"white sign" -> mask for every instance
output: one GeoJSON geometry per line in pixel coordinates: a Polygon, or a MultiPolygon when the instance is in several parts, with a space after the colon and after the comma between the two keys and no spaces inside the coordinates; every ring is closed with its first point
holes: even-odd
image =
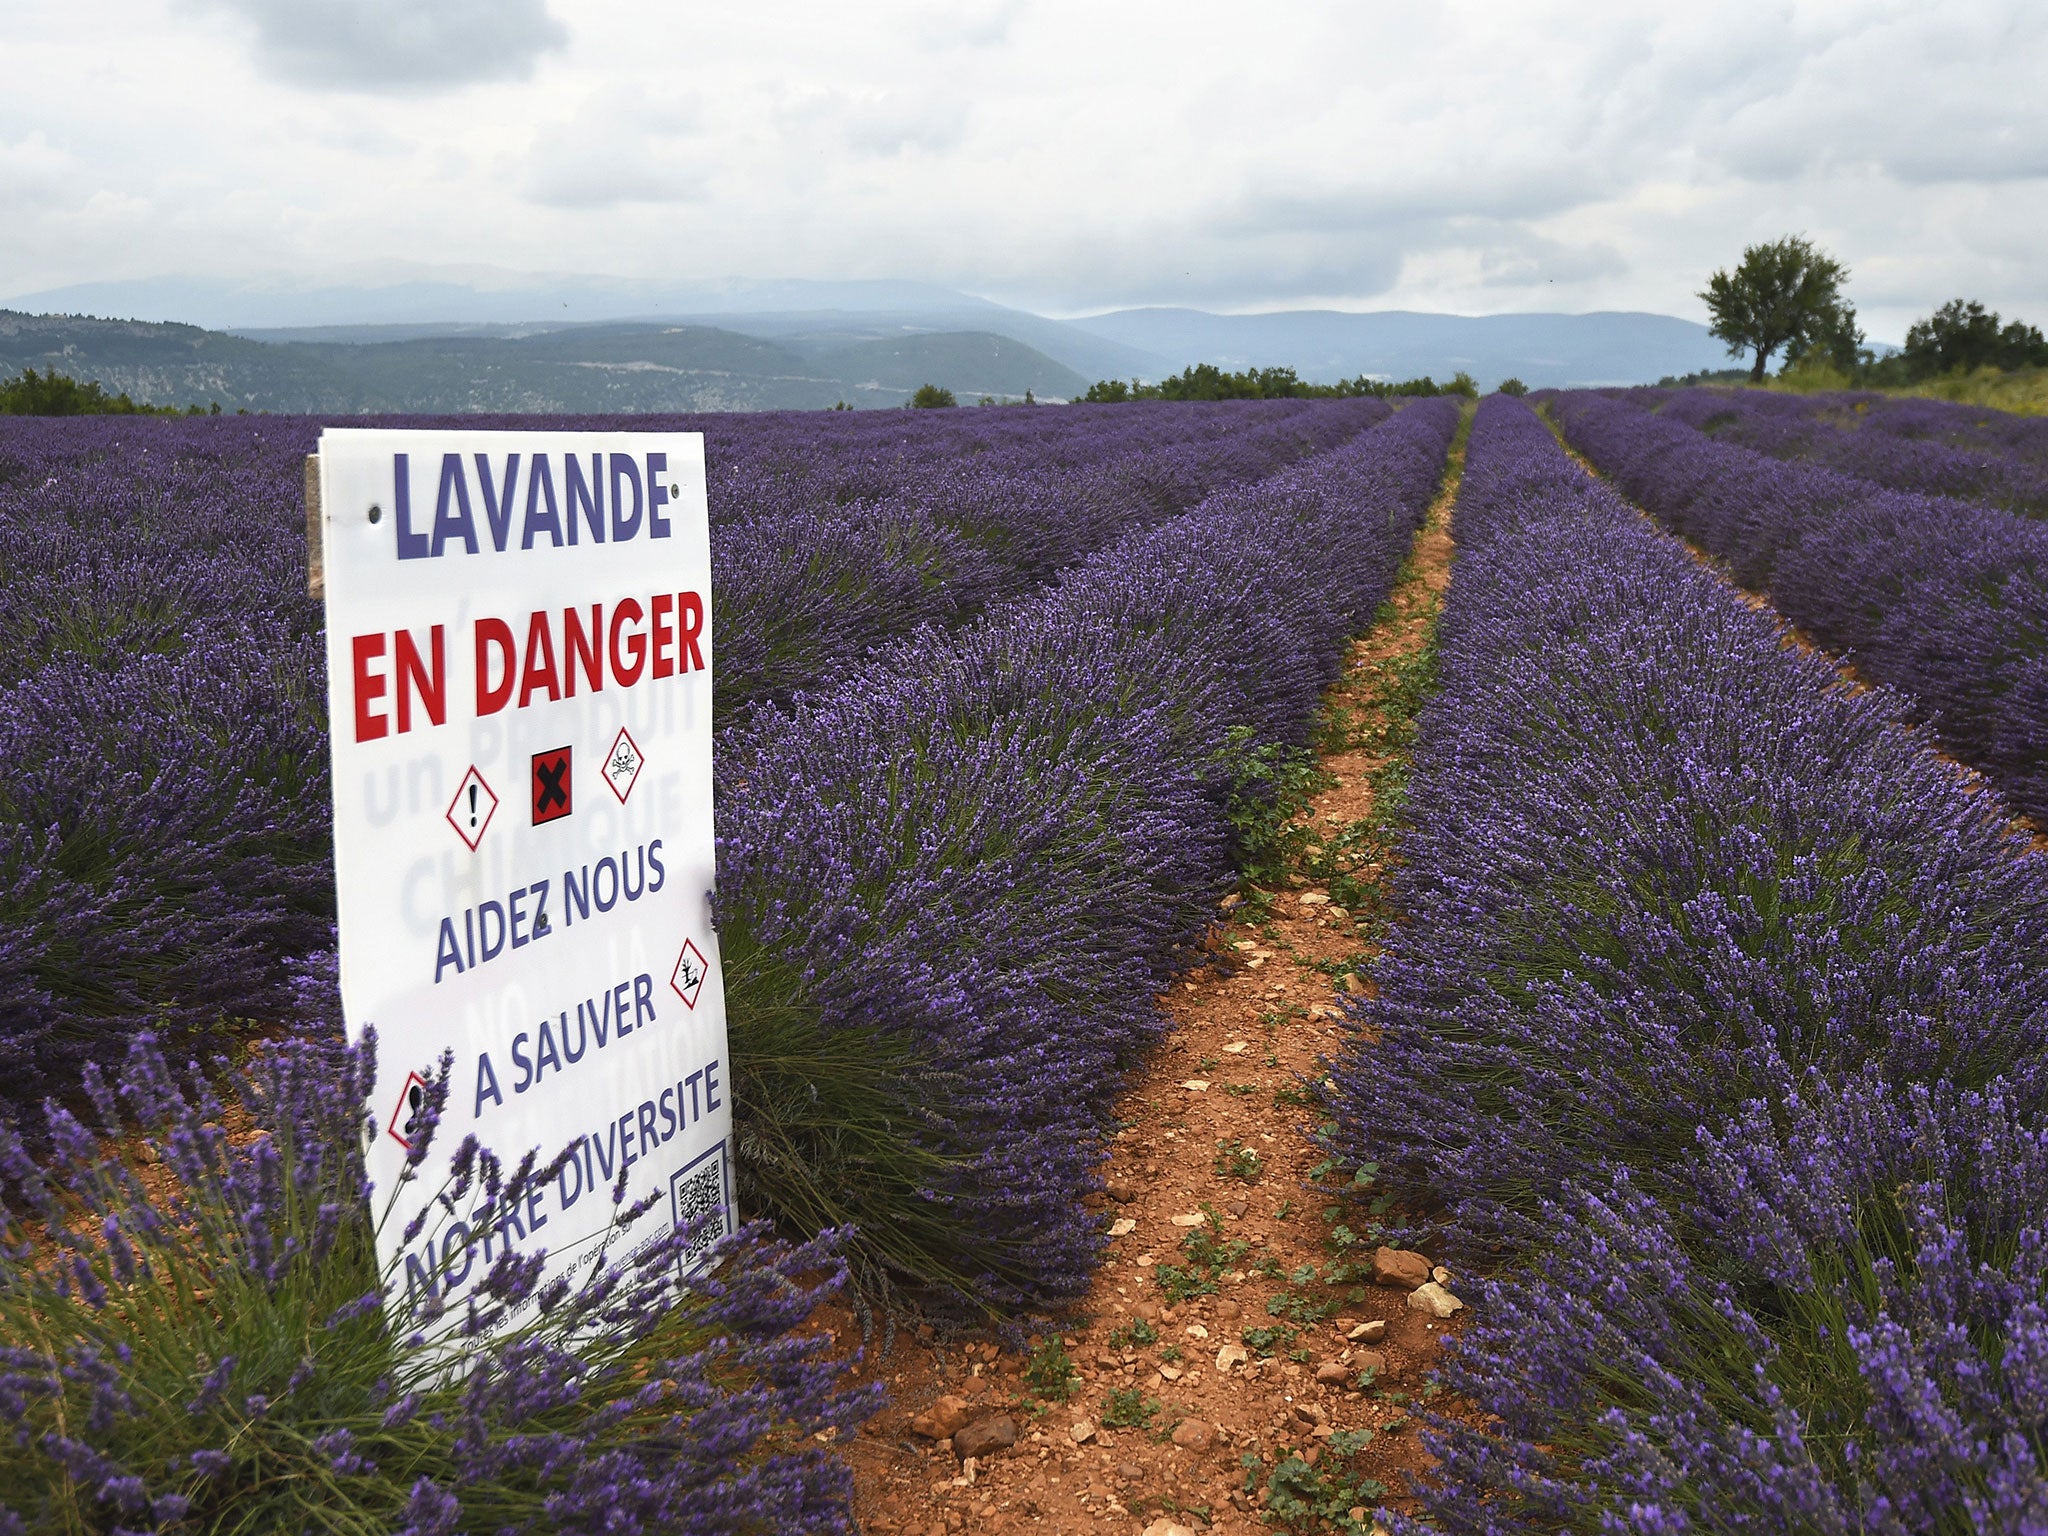
{"type": "Polygon", "coordinates": [[[379,1122],[368,1169],[381,1195],[398,1188],[427,1084],[445,1050],[454,1056],[447,1106],[427,1160],[380,1231],[384,1260],[410,1294],[460,1299],[505,1243],[548,1251],[550,1277],[591,1262],[615,1215],[611,1191],[623,1172],[628,1200],[660,1196],[616,1253],[669,1225],[716,1212],[704,1242],[733,1227],[730,1088],[722,984],[707,897],[714,881],[711,760],[712,646],[703,440],[698,435],[327,429],[319,453],[342,1002],[351,1038],[376,1027],[379,1122]],[[443,1187],[449,1158],[471,1132],[510,1169],[532,1148],[545,1160],[574,1144],[563,1170],[490,1232],[471,1231],[462,1206],[402,1242],[410,1218],[443,1187]]]}

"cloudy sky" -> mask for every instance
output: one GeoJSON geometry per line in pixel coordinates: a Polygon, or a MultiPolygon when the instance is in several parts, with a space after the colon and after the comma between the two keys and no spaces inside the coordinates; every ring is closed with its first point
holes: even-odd
{"type": "Polygon", "coordinates": [[[1866,329],[1886,340],[1941,300],[1963,293],[2048,326],[2048,11],[2038,0],[1833,4],[1209,3],[1205,0],[886,0],[705,6],[586,0],[0,0],[8,88],[0,96],[0,295],[173,273],[313,283],[398,271],[393,262],[665,279],[909,277],[1064,316],[1141,303],[1249,310],[1317,305],[1469,312],[1628,308],[1704,317],[1693,293],[1746,243],[1802,230],[1847,263],[1866,329]]]}

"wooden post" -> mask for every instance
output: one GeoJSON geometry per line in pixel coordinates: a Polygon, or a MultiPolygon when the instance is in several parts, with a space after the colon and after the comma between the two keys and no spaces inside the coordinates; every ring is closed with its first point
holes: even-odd
{"type": "Polygon", "coordinates": [[[308,593],[315,598],[324,598],[323,522],[322,517],[319,458],[316,454],[305,456],[303,474],[308,560],[308,593]]]}

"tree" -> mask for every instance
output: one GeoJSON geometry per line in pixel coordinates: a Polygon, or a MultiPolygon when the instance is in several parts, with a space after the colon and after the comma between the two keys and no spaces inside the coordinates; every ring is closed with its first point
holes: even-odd
{"type": "Polygon", "coordinates": [[[909,405],[916,408],[932,408],[953,407],[957,405],[957,399],[951,390],[927,383],[920,386],[910,398],[909,405]]]}
{"type": "Polygon", "coordinates": [[[1818,351],[1832,359],[1846,343],[1851,359],[1862,338],[1855,324],[1855,312],[1839,291],[1849,276],[1846,268],[1801,236],[1788,236],[1771,243],[1748,247],[1733,274],[1717,270],[1698,296],[1707,304],[1712,320],[1709,332],[1726,343],[1731,353],[1753,352],[1750,380],[1761,383],[1770,357],[1781,347],[1792,346],[1800,356],[1818,351]]]}
{"type": "Polygon", "coordinates": [[[1502,394],[1517,397],[1527,396],[1528,388],[1518,377],[1509,377],[1501,382],[1498,387],[1498,392],[1502,394]]]}
{"type": "Polygon", "coordinates": [[[33,368],[26,368],[18,377],[0,382],[0,414],[51,416],[95,414],[136,414],[146,412],[124,392],[116,396],[108,395],[97,381],[82,383],[52,369],[41,375],[33,368]]]}
{"type": "Polygon", "coordinates": [[[1981,302],[1957,298],[1910,326],[1901,356],[1909,377],[1917,380],[1955,371],[1969,371],[1988,366],[2007,370],[2048,365],[2048,343],[2039,329],[2016,320],[2001,326],[1999,314],[1986,310],[1981,302]]]}

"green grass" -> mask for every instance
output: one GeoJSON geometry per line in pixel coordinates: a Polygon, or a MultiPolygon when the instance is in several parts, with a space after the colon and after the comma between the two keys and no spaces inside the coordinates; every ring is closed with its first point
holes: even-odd
{"type": "MultiPolygon", "coordinates": [[[[1874,388],[1876,393],[1892,396],[1919,396],[2025,415],[2048,415],[2048,369],[2002,370],[1986,367],[1969,372],[1958,372],[1909,385],[1874,388]]],[[[1874,389],[1839,370],[1822,365],[1794,369],[1767,380],[1763,387],[1776,392],[1809,393],[1874,389]]]]}

